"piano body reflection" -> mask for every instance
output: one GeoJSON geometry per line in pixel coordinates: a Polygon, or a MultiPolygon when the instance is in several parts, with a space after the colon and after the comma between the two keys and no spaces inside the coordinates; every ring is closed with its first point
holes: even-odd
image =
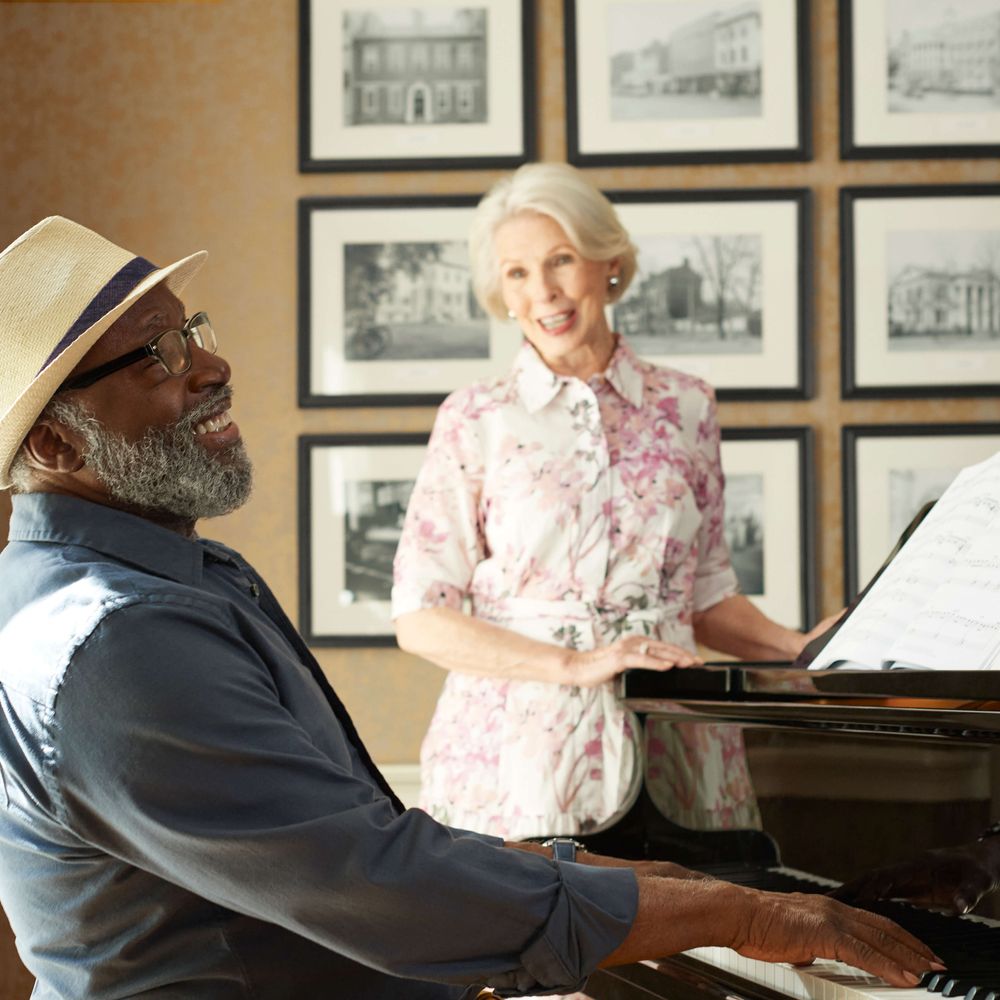
{"type": "MultiPolygon", "coordinates": [[[[619,697],[640,716],[646,740],[661,726],[731,724],[741,727],[762,820],[762,830],[692,830],[673,823],[645,776],[639,802],[622,821],[603,832],[580,838],[594,849],[624,857],[669,859],[740,883],[777,891],[824,891],[863,872],[904,859],[920,851],[972,841],[1000,815],[1000,672],[799,670],[783,665],[721,665],[662,673],[633,670],[619,677],[619,697]]],[[[818,962],[805,970],[744,959],[728,949],[704,948],[652,962],[599,972],[591,978],[587,994],[598,1000],[779,1000],[782,996],[811,1000],[931,1000],[929,992],[975,1000],[1000,1000],[1000,891],[966,917],[950,917],[891,902],[871,907],[892,917],[928,943],[947,963],[950,971],[911,990],[894,989],[835,962],[818,962]]]]}

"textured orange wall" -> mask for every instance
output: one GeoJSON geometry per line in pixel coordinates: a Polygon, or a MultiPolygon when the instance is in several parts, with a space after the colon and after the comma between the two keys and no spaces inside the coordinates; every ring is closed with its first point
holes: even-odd
{"type": "MultiPolygon", "coordinates": [[[[432,409],[301,410],[296,407],[296,200],[299,196],[453,192],[481,193],[499,174],[489,171],[303,175],[297,171],[297,0],[220,0],[214,3],[0,3],[0,246],[44,215],[57,211],[103,232],[126,246],[162,262],[204,246],[212,258],[187,297],[190,305],[213,313],[235,372],[236,414],[258,466],[258,490],[248,508],[210,526],[209,531],[250,555],[295,617],[297,610],[296,497],[295,444],[299,433],[430,429],[432,409]]],[[[988,181],[1000,178],[995,160],[840,163],[837,150],[836,4],[831,0],[813,3],[813,118],[815,159],[809,163],[592,170],[596,183],[615,188],[806,186],[815,191],[817,396],[808,402],[724,404],[721,410],[726,425],[810,424],[817,429],[823,611],[836,610],[841,598],[841,537],[839,427],[842,422],[1000,419],[996,400],[846,402],[839,399],[839,324],[837,191],[842,184],[988,181]]],[[[318,654],[380,761],[413,761],[441,680],[437,669],[391,650],[323,650],[318,654]]],[[[538,0],[538,134],[541,159],[561,159],[565,156],[562,12],[561,0],[538,0]]]]}

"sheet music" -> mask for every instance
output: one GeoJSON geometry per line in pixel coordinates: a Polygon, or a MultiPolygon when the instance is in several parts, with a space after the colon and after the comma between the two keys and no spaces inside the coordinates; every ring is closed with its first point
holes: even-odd
{"type": "Polygon", "coordinates": [[[836,665],[873,669],[897,665],[933,669],[994,669],[1000,667],[1000,454],[961,472],[834,637],[811,665],[814,670],[836,665]]]}

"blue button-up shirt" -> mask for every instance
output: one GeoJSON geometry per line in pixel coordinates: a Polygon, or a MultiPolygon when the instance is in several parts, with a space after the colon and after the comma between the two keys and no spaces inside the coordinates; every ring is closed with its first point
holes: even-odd
{"type": "Polygon", "coordinates": [[[259,576],[236,552],[209,540],[192,540],[120,511],[60,495],[15,496],[9,544],[0,556],[0,898],[16,933],[20,955],[38,980],[33,997],[312,998],[460,998],[487,982],[505,996],[573,990],[625,936],[635,916],[638,892],[632,871],[565,864],[501,847],[498,840],[444,827],[416,809],[404,811],[375,768],[322,672],[259,576]]]}

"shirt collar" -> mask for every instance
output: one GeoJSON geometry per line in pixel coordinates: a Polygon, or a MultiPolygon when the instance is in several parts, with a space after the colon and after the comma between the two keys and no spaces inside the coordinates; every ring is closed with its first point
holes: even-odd
{"type": "MultiPolygon", "coordinates": [[[[573,381],[572,377],[558,375],[548,367],[531,344],[526,339],[515,360],[514,373],[516,383],[521,399],[529,413],[535,413],[550,403],[558,394],[563,387],[573,381]]],[[[645,380],[640,361],[622,337],[617,335],[616,348],[603,375],[614,390],[631,405],[637,408],[642,406],[645,380]]]]}
{"type": "Polygon", "coordinates": [[[140,517],[107,506],[60,494],[35,493],[14,495],[9,535],[10,541],[41,542],[85,547],[157,575],[190,585],[201,584],[205,555],[217,555],[211,544],[199,539],[189,539],[140,517]]]}

